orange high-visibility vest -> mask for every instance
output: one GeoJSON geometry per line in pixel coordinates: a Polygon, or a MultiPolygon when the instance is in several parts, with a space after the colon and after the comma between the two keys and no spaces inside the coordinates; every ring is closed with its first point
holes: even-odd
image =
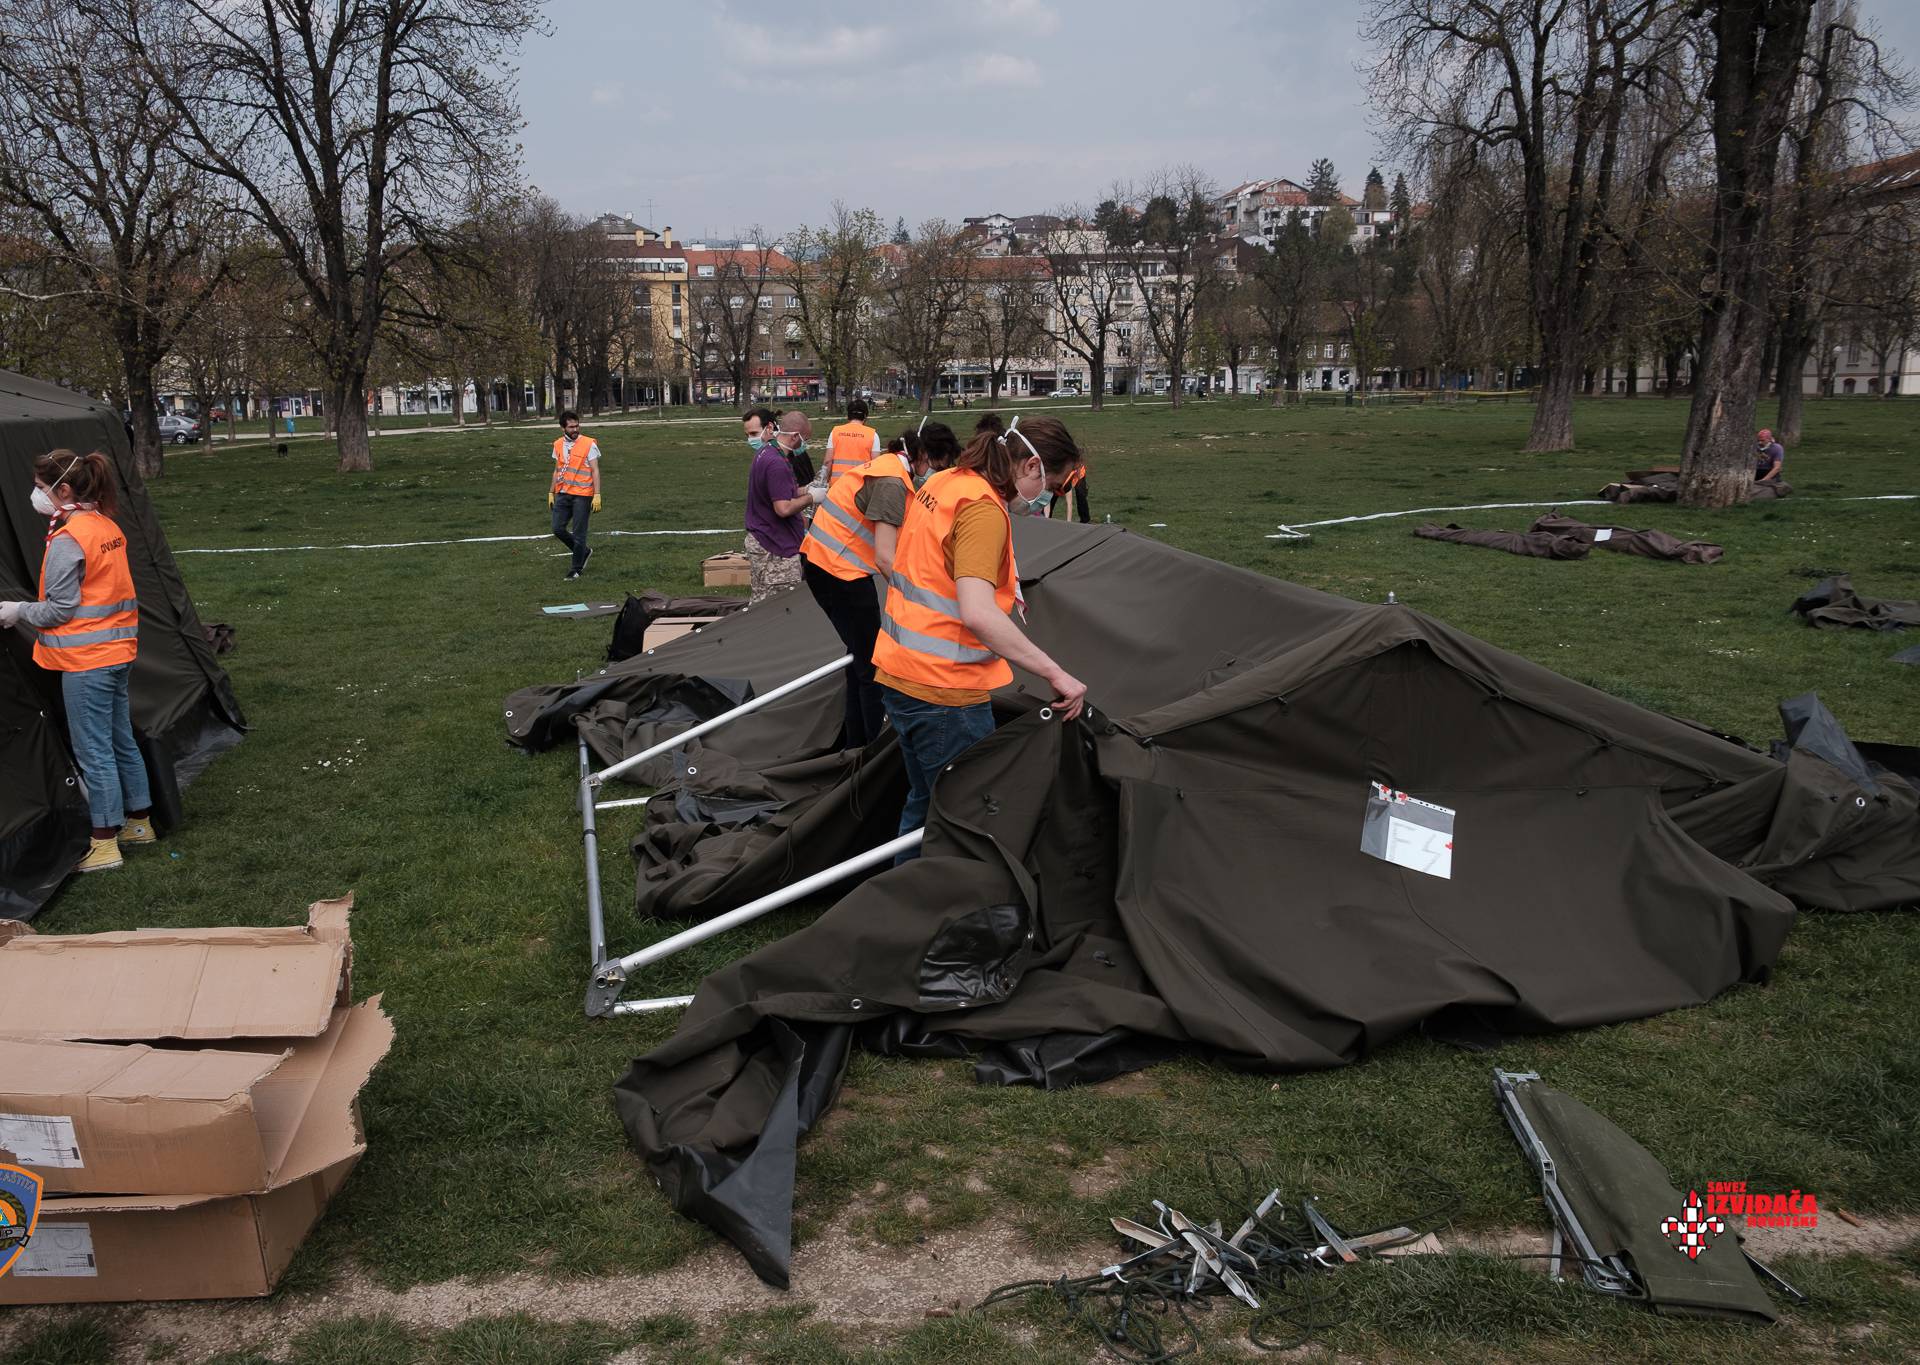
{"type": "MultiPolygon", "coordinates": [[[[873,660],[878,669],[902,680],[945,689],[991,690],[1012,682],[1012,668],[962,623],[956,582],[947,565],[946,544],[962,507],[988,499],[1007,517],[1006,506],[983,477],[973,471],[954,468],[936,473],[910,500],[905,523],[901,528],[873,660]]],[[[995,588],[996,608],[1010,614],[1018,599],[1018,581],[1012,546],[1012,526],[1008,516],[1008,542],[995,588]]]]}
{"type": "Polygon", "coordinates": [[[905,484],[910,497],[912,492],[910,466],[905,455],[890,451],[868,461],[832,483],[828,501],[818,506],[801,548],[805,557],[819,568],[843,580],[852,581],[877,573],[875,525],[858,510],[857,496],[870,479],[895,479],[905,484]]]}
{"type": "Polygon", "coordinates": [[[572,451],[574,458],[570,458],[564,437],[556,438],[553,448],[555,467],[552,489],[555,494],[568,494],[591,497],[593,493],[593,478],[588,455],[596,449],[594,441],[583,434],[574,441],[572,451]]]}
{"type": "Polygon", "coordinates": [[[862,422],[850,422],[833,428],[829,435],[827,468],[824,474],[829,485],[845,474],[873,459],[876,436],[875,430],[862,422]]]}
{"type": "MultiPolygon", "coordinates": [[[[125,536],[115,522],[99,512],[76,511],[55,534],[73,537],[83,553],[84,565],[79,607],[66,623],[40,631],[33,652],[36,664],[55,671],[85,671],[134,661],[137,651],[138,603],[128,561],[125,536]]],[[[43,559],[39,596],[45,597],[45,564],[43,559]]]]}
{"type": "Polygon", "coordinates": [[[1047,515],[1051,520],[1056,508],[1065,508],[1064,519],[1070,522],[1074,520],[1075,511],[1072,499],[1075,490],[1086,475],[1086,467],[1082,465],[1075,468],[1065,481],[1048,508],[1047,515]]]}

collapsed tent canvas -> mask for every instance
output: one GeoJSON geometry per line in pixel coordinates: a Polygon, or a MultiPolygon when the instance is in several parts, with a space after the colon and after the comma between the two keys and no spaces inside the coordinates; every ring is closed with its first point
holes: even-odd
{"type": "MultiPolygon", "coordinates": [[[[1786,763],[1555,675],[1406,607],[1361,604],[1216,563],[1114,528],[1019,520],[1015,535],[1032,636],[1068,670],[1091,682],[1092,717],[1068,727],[1039,718],[1045,685],[1020,674],[1001,700],[1028,709],[942,773],[919,861],[872,876],[806,928],[709,976],[671,1041],[637,1062],[615,1091],[623,1121],[675,1205],[728,1235],[769,1282],[785,1283],[796,1143],[831,1103],[851,1046],[947,1055],[991,1049],[982,1076],[1051,1085],[1102,1078],[1174,1049],[1202,1048],[1235,1064],[1279,1070],[1345,1065],[1414,1029],[1465,1019],[1508,1033],[1591,1026],[1699,1003],[1768,972],[1799,904],[1839,910],[1892,906],[1920,896],[1920,819],[1912,786],[1886,777],[1870,793],[1820,755],[1795,748],[1786,763]],[[1430,819],[1362,848],[1368,808],[1382,788],[1448,814],[1445,876],[1430,819]]],[[[621,716],[591,714],[609,696],[644,697],[683,685],[768,687],[833,657],[836,643],[810,602],[792,595],[578,685],[533,690],[610,758],[634,750],[621,716]]],[[[816,821],[803,842],[769,831],[751,860],[726,860],[727,897],[688,894],[676,911],[702,919],[784,884],[800,855],[822,867],[869,846],[870,829],[816,821]]],[[[785,801],[790,823],[859,780],[843,774],[838,785],[785,801]]],[[[671,886],[704,876],[699,839],[671,886]]],[[[781,742],[805,729],[798,703],[781,742]]],[[[831,694],[806,705],[837,715],[831,694]]]]}
{"type": "MultiPolygon", "coordinates": [[[[36,596],[47,519],[31,507],[32,461],[50,449],[99,450],[110,456],[118,476],[119,514],[140,604],[139,651],[130,682],[132,719],[152,785],[156,815],[165,827],[182,820],[182,790],[216,755],[238,742],[245,724],[226,674],[216,661],[135,464],[122,422],[113,410],[77,393],[0,371],[0,596],[16,599],[36,596]]],[[[76,836],[84,852],[87,814],[65,737],[57,679],[34,664],[24,631],[0,632],[0,649],[10,660],[0,673],[7,732],[1,739],[9,781],[0,792],[0,915],[27,919],[40,908],[75,860],[65,855],[76,836]]]]}

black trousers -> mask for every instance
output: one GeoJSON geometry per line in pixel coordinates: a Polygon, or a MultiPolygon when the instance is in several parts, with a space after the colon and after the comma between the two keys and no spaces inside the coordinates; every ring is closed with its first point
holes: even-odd
{"type": "Polygon", "coordinates": [[[576,574],[583,569],[588,550],[588,530],[592,509],[592,495],[575,495],[562,493],[556,495],[552,509],[551,526],[553,535],[572,551],[571,570],[576,574]]]}
{"type": "Polygon", "coordinates": [[[802,560],[803,579],[853,660],[846,671],[844,746],[862,747],[882,731],[885,716],[880,687],[876,686],[873,655],[880,624],[880,605],[877,586],[871,576],[845,581],[821,569],[810,560],[802,560]]]}

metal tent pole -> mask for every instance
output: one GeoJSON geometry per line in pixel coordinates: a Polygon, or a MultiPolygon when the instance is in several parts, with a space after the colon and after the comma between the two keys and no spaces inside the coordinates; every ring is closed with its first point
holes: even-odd
{"type": "MultiPolygon", "coordinates": [[[[816,891],[919,846],[925,831],[917,829],[814,874],[615,961],[606,962],[597,967],[588,991],[587,1006],[589,1015],[603,1015],[618,1012],[618,998],[629,973],[676,954],[711,937],[780,909],[816,891]]],[[[670,1007],[665,1001],[633,1002],[655,1008],[670,1007]]]]}
{"type": "Polygon", "coordinates": [[[691,739],[701,736],[844,669],[854,661],[850,653],[715,717],[692,727],[586,777],[586,782],[596,788],[612,778],[691,739]]]}
{"type": "Polygon", "coordinates": [[[583,834],[590,944],[590,965],[597,969],[606,959],[604,913],[598,855],[598,842],[589,750],[582,737],[579,742],[580,779],[578,797],[583,834]]]}

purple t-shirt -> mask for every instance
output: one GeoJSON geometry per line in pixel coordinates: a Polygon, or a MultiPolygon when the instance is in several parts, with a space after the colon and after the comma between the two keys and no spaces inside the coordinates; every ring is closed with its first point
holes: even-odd
{"type": "Polygon", "coordinates": [[[769,554],[783,558],[798,555],[806,527],[803,517],[798,514],[783,518],[774,511],[774,502],[795,499],[797,491],[790,464],[776,444],[769,443],[757,451],[750,469],[745,516],[745,527],[769,554]]]}

